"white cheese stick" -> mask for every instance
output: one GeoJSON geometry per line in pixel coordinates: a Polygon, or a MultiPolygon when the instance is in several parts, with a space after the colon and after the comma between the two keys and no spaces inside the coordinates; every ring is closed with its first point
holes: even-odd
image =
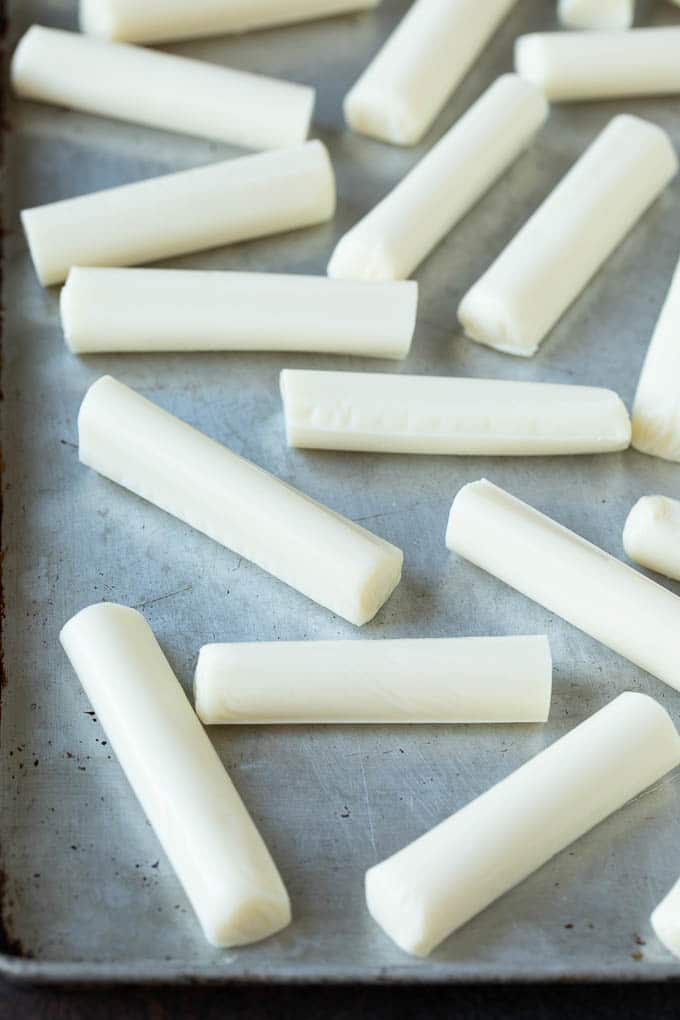
{"type": "Polygon", "coordinates": [[[254,149],[267,149],[299,144],[307,138],[314,104],[314,90],[308,87],[143,48],[110,43],[79,34],[33,25],[19,42],[11,63],[11,78],[15,93],[22,98],[57,104],[77,110],[254,149]]]}
{"type": "Polygon", "coordinates": [[[623,534],[623,546],[628,557],[643,566],[676,580],[680,580],[680,500],[670,498],[660,495],[649,495],[641,498],[632,508],[625,523],[623,534]]]}
{"type": "Polygon", "coordinates": [[[680,881],[679,879],[653,911],[650,919],[652,927],[658,939],[671,953],[680,959],[680,881]]]}
{"type": "Polygon", "coordinates": [[[253,155],[149,179],[22,211],[22,220],[36,272],[43,286],[63,282],[72,266],[128,266],[158,260],[321,223],[333,217],[335,206],[335,185],[332,167],[325,147],[316,140],[297,147],[253,155]]]}
{"type": "Polygon", "coordinates": [[[515,71],[542,90],[549,102],[596,100],[635,96],[674,94],[680,92],[680,62],[677,57],[680,46],[680,27],[633,29],[629,31],[536,33],[518,37],[515,44],[515,71]]]}
{"type": "Polygon", "coordinates": [[[499,78],[387,196],[340,240],[328,264],[328,275],[341,278],[406,279],[518,156],[545,121],[548,111],[547,103],[538,90],[515,75],[508,74],[499,78]]]}
{"type": "Polygon", "coordinates": [[[61,315],[65,338],[71,350],[77,353],[226,350],[269,351],[308,351],[382,358],[404,358],[409,351],[416,323],[418,287],[415,282],[336,281],[321,277],[260,273],[75,267],[71,270],[61,294],[61,315]]]}
{"type": "Polygon", "coordinates": [[[537,455],[597,453],[626,449],[630,443],[630,423],[627,411],[620,398],[612,391],[593,387],[527,382],[369,373],[282,370],[281,387],[288,444],[293,447],[391,453],[478,455],[537,455]]]}
{"type": "Polygon", "coordinates": [[[446,545],[451,549],[670,685],[680,691],[680,598],[573,532],[486,480],[464,485],[453,501],[446,534],[446,545]]]}
{"type": "Polygon", "coordinates": [[[510,354],[528,356],[534,354],[542,340],[678,170],[677,158],[668,135],[658,126],[634,116],[622,115],[614,117],[484,274],[464,296],[457,313],[466,334],[474,340],[510,354]]]}
{"type": "Polygon", "coordinates": [[[473,801],[397,853],[366,872],[366,898],[370,914],[401,949],[418,956],[425,956],[442,940],[680,763],[680,738],[667,712],[648,695],[628,692],[619,697],[473,801]]]}
{"type": "Polygon", "coordinates": [[[339,723],[514,723],[546,722],[550,708],[552,663],[548,639],[543,636],[513,637],[235,643],[205,645],[200,652],[195,675],[195,701],[197,714],[206,724],[339,723]]]}
{"type": "Polygon", "coordinates": [[[403,558],[401,550],[327,508],[168,413],[107,375],[92,384],[82,403],[78,419],[80,461],[200,531],[352,623],[360,626],[372,619],[399,583],[403,558]]]}
{"type": "Polygon", "coordinates": [[[375,8],[382,0],[80,0],[80,25],[83,32],[115,41],[153,43],[240,32],[293,23],[375,8]]]}
{"type": "Polygon", "coordinates": [[[567,27],[598,30],[619,30],[631,28],[634,19],[635,9],[635,0],[558,0],[558,16],[561,23],[567,27]]]}
{"type": "Polygon", "coordinates": [[[634,401],[632,415],[632,445],[641,452],[672,461],[680,462],[680,388],[677,383],[680,378],[680,267],[679,263],[655,328],[642,369],[634,401]]]}
{"type": "Polygon", "coordinates": [[[426,0],[416,0],[345,98],[344,111],[347,123],[355,131],[398,145],[414,145],[421,139],[500,23],[518,0],[426,0]]]}
{"type": "Polygon", "coordinates": [[[209,942],[223,947],[247,944],[274,934],[290,922],[289,898],[271,856],[144,618],[134,609],[103,602],[82,610],[65,625],[59,637],[127,778],[188,897],[209,942]]]}

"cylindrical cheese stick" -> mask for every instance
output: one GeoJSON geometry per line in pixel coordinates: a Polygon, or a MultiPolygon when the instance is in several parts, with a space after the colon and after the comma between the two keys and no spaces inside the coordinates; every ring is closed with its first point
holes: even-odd
{"type": "Polygon", "coordinates": [[[271,856],[144,618],[136,610],[105,602],[80,611],[62,629],[60,639],[131,786],[172,865],[210,942],[223,947],[246,944],[265,938],[286,926],[290,920],[289,898],[271,856]]]}
{"type": "Polygon", "coordinates": [[[635,0],[558,0],[558,15],[562,24],[571,28],[576,28],[602,30],[616,30],[629,29],[633,24],[635,9],[635,0]]]}
{"type": "Polygon", "coordinates": [[[457,313],[466,334],[474,340],[510,354],[531,356],[542,340],[677,171],[677,157],[667,134],[653,123],[628,115],[619,115],[610,122],[485,273],[464,296],[457,313]]]}
{"type": "Polygon", "coordinates": [[[630,692],[621,695],[492,788],[397,853],[366,872],[366,899],[371,915],[402,950],[425,957],[442,940],[680,763],[680,738],[667,712],[649,696],[630,692]]]}
{"type": "Polygon", "coordinates": [[[332,218],[335,207],[335,185],[332,167],[325,147],[316,140],[297,147],[240,158],[117,187],[22,211],[22,219],[36,271],[43,286],[63,282],[72,266],[122,266],[139,264],[316,224],[332,218]]]}
{"type": "Polygon", "coordinates": [[[234,643],[206,645],[201,649],[195,675],[195,709],[205,724],[284,723],[522,723],[547,721],[550,706],[552,664],[549,643],[545,636],[514,637],[234,643]]]}
{"type": "Polygon", "coordinates": [[[374,209],[341,238],[330,260],[328,275],[341,278],[404,279],[411,273],[519,155],[547,118],[548,106],[539,91],[515,75],[508,74],[499,78],[415,167],[374,209]]]}
{"type": "Polygon", "coordinates": [[[630,443],[630,421],[625,407],[617,394],[605,389],[558,384],[389,374],[285,370],[280,375],[288,444],[294,447],[391,453],[479,455],[534,455],[595,453],[626,449],[630,443]]]}
{"type": "Polygon", "coordinates": [[[660,494],[643,497],[634,505],[627,518],[623,533],[623,546],[628,557],[641,565],[674,579],[680,580],[680,500],[668,498],[660,494]]]}
{"type": "Polygon", "coordinates": [[[317,502],[168,413],[107,375],[92,384],[83,401],[78,418],[80,461],[179,518],[352,623],[360,626],[373,618],[399,582],[403,558],[402,551],[317,502]]]}
{"type": "Polygon", "coordinates": [[[61,293],[62,324],[68,345],[75,353],[223,350],[274,351],[308,351],[401,359],[408,353],[415,328],[418,294],[416,282],[335,281],[322,277],[260,273],[139,269],[73,268],[61,293]]]}
{"type": "Polygon", "coordinates": [[[502,20],[518,0],[425,0],[415,0],[412,6],[345,98],[344,111],[347,122],[353,130],[398,145],[414,145],[421,139],[502,20]]]}
{"type": "Polygon", "coordinates": [[[446,537],[448,547],[667,683],[680,691],[680,598],[668,590],[488,481],[482,480],[465,486],[458,492],[451,509],[446,537]]]}
{"type": "Polygon", "coordinates": [[[74,33],[33,25],[19,43],[11,63],[12,84],[19,97],[56,104],[91,113],[255,149],[267,149],[299,144],[307,138],[314,102],[314,90],[304,86],[139,47],[114,44],[74,33]]]}
{"type": "Polygon", "coordinates": [[[83,32],[116,41],[152,43],[180,39],[187,39],[245,31],[327,17],[376,7],[382,0],[140,0],[80,0],[80,24],[83,32]]]}
{"type": "Polygon", "coordinates": [[[650,919],[652,927],[657,937],[661,942],[671,953],[680,958],[680,879],[671,889],[654,910],[650,919]]]}
{"type": "Polygon", "coordinates": [[[680,462],[680,388],[677,383],[680,378],[680,267],[679,263],[654,331],[642,370],[634,400],[632,416],[632,445],[641,452],[672,461],[680,462]]]}
{"type": "Polygon", "coordinates": [[[515,42],[515,71],[542,89],[549,102],[594,100],[633,96],[674,94],[680,92],[680,62],[677,57],[680,46],[680,27],[634,29],[624,33],[619,31],[601,32],[538,33],[521,36],[515,42]]]}

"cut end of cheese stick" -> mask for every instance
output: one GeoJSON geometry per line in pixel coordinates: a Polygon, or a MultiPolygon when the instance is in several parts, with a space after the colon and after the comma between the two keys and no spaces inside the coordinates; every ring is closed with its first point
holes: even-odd
{"type": "Polygon", "coordinates": [[[412,843],[366,872],[366,901],[372,917],[403,951],[423,957],[454,931],[680,763],[680,738],[667,712],[649,696],[626,692],[476,799],[412,843]]]}
{"type": "Polygon", "coordinates": [[[22,211],[21,217],[37,275],[44,286],[63,282],[73,266],[130,266],[318,224],[331,218],[335,210],[335,180],[327,149],[316,140],[303,145],[222,162],[96,192],[22,211]]]}
{"type": "Polygon", "coordinates": [[[680,691],[680,597],[630,567],[487,480],[464,485],[453,501],[446,534],[446,546],[670,685],[680,691]]]}
{"type": "Polygon", "coordinates": [[[614,117],[508,245],[462,299],[457,315],[468,337],[503,352],[524,357],[533,356],[541,342],[649,206],[677,172],[678,159],[668,135],[655,124],[627,114],[614,117]]]}
{"type": "Polygon", "coordinates": [[[632,444],[639,452],[680,463],[680,389],[676,381],[680,378],[680,264],[674,274],[671,285],[654,331],[641,373],[634,401],[632,417],[632,444]]]}
{"type": "Polygon", "coordinates": [[[107,375],[90,386],[78,415],[79,453],[81,462],[197,529],[358,627],[372,619],[400,581],[403,556],[401,550],[312,499],[167,412],[107,375]]]}
{"type": "Polygon", "coordinates": [[[142,0],[79,0],[80,25],[82,32],[110,40],[145,43],[154,43],[240,32],[328,17],[375,8],[382,0],[235,0],[142,0]]]}
{"type": "Polygon", "coordinates": [[[680,879],[658,905],[653,912],[650,919],[652,927],[658,939],[673,955],[680,958],[680,879]]]}
{"type": "Polygon", "coordinates": [[[268,149],[300,144],[307,138],[314,105],[314,90],[308,87],[144,48],[111,43],[76,33],[33,25],[20,40],[10,64],[13,91],[22,98],[55,104],[93,114],[255,149],[268,149]]]}
{"type": "Polygon", "coordinates": [[[635,7],[635,0],[558,0],[558,14],[560,22],[567,27],[598,30],[623,30],[631,28],[634,19],[635,7]]]}
{"type": "Polygon", "coordinates": [[[321,277],[273,274],[182,270],[81,268],[73,268],[61,293],[61,317],[66,342],[74,353],[243,350],[252,351],[309,351],[381,358],[404,358],[409,351],[416,324],[418,289],[416,282],[368,283],[364,281],[336,281],[321,277]]]}
{"type": "Polygon", "coordinates": [[[443,0],[416,0],[345,98],[344,111],[346,121],[353,130],[396,145],[415,145],[423,136],[496,28],[514,5],[517,0],[443,0]]]}
{"type": "Polygon", "coordinates": [[[643,566],[676,580],[680,580],[680,501],[660,495],[651,495],[640,498],[631,510],[626,521],[623,533],[623,546],[628,557],[643,566]]]}
{"type": "Polygon", "coordinates": [[[347,279],[406,279],[528,145],[547,117],[548,106],[540,91],[516,75],[508,74],[498,78],[401,182],[339,241],[328,265],[328,276],[347,279]]]}
{"type": "Polygon", "coordinates": [[[61,631],[61,642],[127,777],[195,911],[209,941],[219,947],[239,946],[266,938],[284,928],[291,920],[289,898],[269,853],[144,618],[133,609],[108,603],[87,607],[70,620],[61,631]]]}
{"type": "Polygon", "coordinates": [[[540,88],[551,103],[609,99],[620,97],[675,94],[680,92],[680,63],[677,58],[680,41],[680,28],[676,27],[632,29],[628,31],[535,33],[521,36],[515,42],[515,71],[540,88]]]}
{"type": "Polygon", "coordinates": [[[550,708],[552,663],[547,637],[519,637],[236,643],[206,645],[201,649],[195,673],[195,703],[198,716],[207,724],[346,723],[519,723],[546,722],[550,708]]]}
{"type": "Polygon", "coordinates": [[[631,425],[625,406],[615,392],[603,389],[567,385],[390,374],[283,370],[280,377],[288,445],[292,447],[373,452],[466,455],[539,455],[599,453],[626,449],[630,445],[631,425]]]}

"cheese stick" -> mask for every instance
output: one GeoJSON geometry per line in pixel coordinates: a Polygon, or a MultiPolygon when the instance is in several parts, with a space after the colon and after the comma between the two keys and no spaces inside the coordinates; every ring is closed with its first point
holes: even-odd
{"type": "Polygon", "coordinates": [[[353,130],[396,145],[414,145],[421,139],[500,23],[518,0],[418,0],[412,6],[345,98],[344,111],[347,123],[353,130]]]}
{"type": "Polygon", "coordinates": [[[624,33],[619,31],[601,32],[538,33],[521,36],[515,42],[515,71],[540,88],[550,102],[596,100],[635,96],[674,94],[680,92],[680,63],[677,56],[680,48],[680,27],[634,29],[624,33]]]}
{"type": "Polygon", "coordinates": [[[558,0],[558,17],[562,24],[571,28],[576,28],[600,30],[619,30],[631,28],[634,19],[635,9],[635,0],[558,0]]]}
{"type": "Polygon", "coordinates": [[[543,339],[678,170],[677,157],[668,136],[660,127],[632,115],[615,116],[485,273],[464,296],[457,313],[466,334],[474,340],[510,354],[528,356],[534,354],[543,339]]]}
{"type": "Polygon", "coordinates": [[[632,508],[625,523],[623,534],[623,546],[628,557],[641,565],[676,580],[680,580],[680,500],[668,498],[661,495],[643,496],[632,508]]]}
{"type": "Polygon", "coordinates": [[[650,919],[652,927],[658,939],[671,953],[680,958],[680,880],[678,880],[653,912],[650,919]]]}
{"type": "Polygon", "coordinates": [[[284,370],[280,376],[288,444],[292,447],[394,453],[477,455],[540,455],[598,453],[626,449],[630,443],[630,422],[625,406],[613,391],[591,387],[526,382],[369,373],[284,370]]]}
{"type": "Polygon", "coordinates": [[[408,354],[416,323],[418,288],[416,282],[346,282],[317,277],[266,273],[100,268],[72,268],[61,294],[61,316],[66,341],[74,353],[225,350],[271,351],[308,351],[400,359],[408,354]]]}
{"type": "Polygon", "coordinates": [[[111,40],[144,43],[153,43],[246,31],[322,18],[376,7],[382,0],[141,0],[80,0],[80,25],[83,32],[111,40]]]}
{"type": "Polygon", "coordinates": [[[302,143],[307,137],[314,104],[314,90],[308,87],[143,48],[110,43],[79,34],[33,25],[20,41],[11,63],[11,78],[15,93],[22,98],[51,103],[95,114],[255,149],[270,149],[302,143]]]}
{"type": "Polygon", "coordinates": [[[446,937],[680,763],[680,738],[667,712],[647,694],[624,693],[496,785],[400,851],[366,872],[366,900],[371,915],[400,948],[417,956],[425,956],[446,937]]]}
{"type": "Polygon", "coordinates": [[[677,382],[680,377],[680,262],[675,271],[668,293],[653,334],[643,366],[634,400],[632,416],[632,445],[641,452],[668,460],[680,462],[680,389],[677,382]]]}
{"type": "Polygon", "coordinates": [[[168,413],[107,375],[92,384],[85,397],[78,416],[79,454],[81,462],[199,530],[352,623],[361,625],[371,620],[399,583],[403,558],[402,551],[317,502],[168,413]]]}
{"type": "Polygon", "coordinates": [[[547,117],[548,107],[539,91],[515,75],[502,75],[387,196],[340,240],[330,260],[328,275],[341,278],[406,279],[525,148],[547,117]]]}
{"type": "Polygon", "coordinates": [[[332,218],[335,207],[335,188],[333,170],[325,147],[317,140],[294,148],[248,156],[133,183],[22,211],[22,220],[36,272],[43,286],[63,282],[72,266],[124,266],[153,261],[317,224],[332,218]]]}
{"type": "Polygon", "coordinates": [[[59,637],[127,778],[190,901],[207,939],[216,946],[237,946],[257,941],[277,932],[290,922],[289,898],[271,856],[144,618],[135,610],[119,605],[103,603],[83,609],[64,626],[59,637]]]}
{"type": "Polygon", "coordinates": [[[680,598],[571,531],[486,480],[464,485],[452,504],[446,536],[447,547],[505,582],[673,687],[680,690],[680,598]]]}
{"type": "Polygon", "coordinates": [[[550,708],[552,663],[548,639],[543,636],[512,637],[235,643],[206,645],[201,649],[195,673],[195,702],[198,716],[207,724],[338,723],[513,723],[546,722],[550,708]]]}

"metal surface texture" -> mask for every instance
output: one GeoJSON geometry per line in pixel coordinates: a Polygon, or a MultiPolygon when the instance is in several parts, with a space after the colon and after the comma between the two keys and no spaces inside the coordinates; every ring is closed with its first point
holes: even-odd
{"type": "MultiPolygon", "coordinates": [[[[17,213],[21,208],[238,154],[217,145],[30,103],[7,103],[3,453],[4,682],[1,732],[3,911],[6,945],[0,972],[27,980],[327,981],[659,980],[680,970],[651,934],[648,914],[680,873],[680,786],[674,773],[564,852],[442,944],[426,961],[400,953],[370,919],[363,900],[363,871],[473,798],[625,689],[649,692],[680,722],[680,695],[444,548],[444,531],[452,498],[462,484],[486,476],[619,557],[625,514],[642,493],[680,494],[680,467],[636,453],[561,458],[505,459],[334,454],[286,449],[277,374],[284,366],[458,375],[612,386],[630,406],[646,347],[680,251],[680,179],[657,201],[530,361],[513,359],[465,340],[456,324],[456,306],[462,295],[613,114],[626,110],[652,119],[680,140],[680,103],[677,98],[556,106],[539,138],[419,270],[420,315],[412,352],[404,364],[307,355],[219,354],[73,357],[64,345],[58,322],[58,289],[42,290],[33,272],[17,213]],[[548,633],[555,658],[554,702],[547,726],[214,727],[209,734],[274,854],[291,895],[295,921],[285,932],[263,943],[231,952],[209,947],[106,742],[106,738],[57,642],[59,628],[79,608],[104,598],[142,609],[188,692],[199,645],[212,641],[548,633]],[[86,387],[109,372],[209,434],[404,549],[404,580],[378,617],[361,632],[159,510],[78,465],[76,415],[86,387]]],[[[325,226],[174,260],[171,266],[323,273],[336,239],[381,197],[495,78],[512,67],[512,42],[520,32],[555,26],[554,5],[546,0],[520,0],[419,148],[402,151],[345,131],[340,99],[409,3],[386,0],[375,12],[168,48],[199,58],[315,85],[318,93],[314,134],[328,143],[340,185],[337,217],[325,226]]],[[[75,0],[26,0],[15,5],[7,49],[32,22],[74,28],[75,0]]],[[[680,25],[680,12],[660,2],[649,22],[680,25]]]]}

